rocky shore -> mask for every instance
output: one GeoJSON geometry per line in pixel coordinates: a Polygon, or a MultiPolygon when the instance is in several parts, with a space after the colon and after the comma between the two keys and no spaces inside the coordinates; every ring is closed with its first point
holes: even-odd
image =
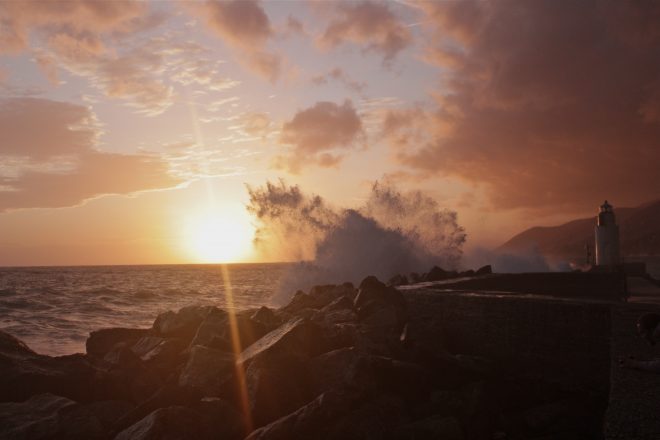
{"type": "MultiPolygon", "coordinates": [[[[232,314],[211,306],[193,306],[160,314],[149,329],[108,328],[92,332],[86,343],[86,353],[58,357],[40,356],[10,334],[0,332],[0,438],[25,439],[270,439],[565,439],[600,438],[601,418],[589,396],[562,391],[538,381],[528,381],[486,359],[449,351],[434,321],[415,321],[402,292],[369,276],[356,288],[350,283],[314,287],[307,293],[298,291],[289,304],[279,309],[261,308],[232,314]]],[[[432,277],[445,276],[436,271],[432,277]]]]}

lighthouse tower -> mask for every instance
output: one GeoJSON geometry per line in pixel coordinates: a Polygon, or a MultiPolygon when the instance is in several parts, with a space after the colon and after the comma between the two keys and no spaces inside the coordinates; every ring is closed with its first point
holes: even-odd
{"type": "Polygon", "coordinates": [[[597,223],[595,227],[595,242],[596,247],[595,251],[596,261],[596,265],[601,266],[613,266],[620,263],[619,238],[619,229],[615,219],[612,205],[606,201],[600,207],[600,211],[597,217],[597,223]]]}

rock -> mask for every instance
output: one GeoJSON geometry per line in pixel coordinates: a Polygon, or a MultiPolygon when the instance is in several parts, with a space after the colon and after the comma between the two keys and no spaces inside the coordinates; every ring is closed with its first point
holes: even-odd
{"type": "Polygon", "coordinates": [[[111,328],[110,328],[92,331],[86,342],[86,351],[89,355],[101,358],[111,350],[117,344],[122,342],[131,345],[140,338],[144,336],[148,333],[148,329],[111,328]]]}
{"type": "Polygon", "coordinates": [[[338,390],[331,390],[320,395],[309,403],[294,412],[252,432],[245,440],[290,440],[318,438],[321,433],[336,420],[349,412],[361,398],[357,393],[338,390]]]}
{"type": "Polygon", "coordinates": [[[348,295],[343,295],[330,303],[317,312],[312,316],[312,320],[324,326],[331,326],[335,324],[348,323],[357,321],[357,315],[353,309],[353,301],[348,295]]]}
{"type": "Polygon", "coordinates": [[[169,365],[177,362],[183,349],[185,348],[185,340],[176,338],[167,339],[151,336],[147,336],[140,339],[131,347],[131,351],[137,355],[144,363],[153,364],[169,365]]]}
{"type": "Polygon", "coordinates": [[[239,364],[247,365],[254,359],[258,357],[266,357],[274,353],[281,354],[285,353],[297,357],[307,358],[315,356],[327,350],[327,343],[319,326],[306,319],[294,319],[282,325],[278,328],[270,332],[253,344],[244,350],[239,356],[237,360],[239,364]]]}
{"type": "Polygon", "coordinates": [[[356,295],[356,291],[351,283],[345,283],[341,285],[321,285],[312,287],[308,295],[301,291],[297,291],[290,303],[281,309],[284,313],[298,315],[305,309],[319,310],[340,297],[345,296],[353,299],[356,295]]]}
{"type": "Polygon", "coordinates": [[[475,271],[471,269],[469,270],[458,273],[458,277],[471,277],[475,276],[475,271]]]}
{"type": "Polygon", "coordinates": [[[434,266],[426,275],[425,280],[430,282],[435,281],[440,281],[457,277],[458,273],[454,271],[446,271],[438,266],[434,266]]]}
{"type": "MultiPolygon", "coordinates": [[[[204,320],[199,327],[196,334],[191,343],[191,347],[197,345],[201,345],[230,352],[235,350],[232,346],[232,329],[230,325],[231,319],[228,313],[224,312],[221,313],[211,312],[204,320]]],[[[233,318],[239,342],[242,349],[246,348],[267,333],[266,327],[258,321],[254,320],[247,316],[236,314],[233,318]]]]}
{"type": "Polygon", "coordinates": [[[464,440],[464,435],[460,423],[454,418],[435,415],[425,419],[406,424],[396,429],[390,438],[394,440],[439,439],[448,440],[464,440]]]}
{"type": "Polygon", "coordinates": [[[309,364],[310,382],[311,393],[317,395],[329,390],[337,390],[351,387],[366,390],[371,390],[375,389],[377,384],[371,368],[368,356],[362,353],[354,347],[336,349],[311,359],[309,364]]]}
{"type": "Polygon", "coordinates": [[[93,386],[96,370],[85,356],[79,354],[57,357],[51,357],[37,354],[16,338],[0,330],[0,401],[22,401],[33,395],[46,393],[50,393],[79,401],[86,401],[90,399],[94,390],[93,386]]]}
{"type": "Polygon", "coordinates": [[[269,332],[274,329],[281,324],[281,320],[277,317],[275,313],[272,309],[265,306],[261,306],[251,317],[251,319],[262,324],[269,332]]]}
{"type": "Polygon", "coordinates": [[[180,374],[178,382],[180,386],[197,390],[202,396],[219,396],[222,389],[222,385],[233,377],[235,363],[235,359],[234,355],[222,351],[209,348],[202,346],[194,346],[190,351],[188,360],[180,374]]]}
{"type": "Polygon", "coordinates": [[[386,286],[374,277],[370,276],[363,280],[358,294],[355,299],[354,305],[361,323],[370,328],[376,331],[383,332],[395,332],[399,335],[407,320],[407,305],[403,296],[396,288],[386,286]]]}
{"type": "Polygon", "coordinates": [[[108,431],[124,416],[134,410],[136,406],[130,402],[118,400],[107,400],[105,401],[100,401],[84,404],[84,408],[92,414],[98,419],[104,430],[108,431]]]}
{"type": "Polygon", "coordinates": [[[190,306],[182,308],[177,313],[170,311],[158,315],[152,327],[154,334],[165,337],[178,337],[190,341],[197,331],[199,326],[209,313],[223,313],[214,306],[190,306]]]}
{"type": "Polygon", "coordinates": [[[103,439],[103,429],[101,423],[91,412],[75,402],[67,398],[50,394],[39,394],[23,402],[12,402],[0,403],[0,438],[13,439],[51,439],[55,438],[68,439],[103,439]]]}
{"type": "Polygon", "coordinates": [[[493,273],[491,265],[486,265],[476,270],[475,275],[477,276],[491,274],[493,273]]]}
{"type": "Polygon", "coordinates": [[[204,398],[195,404],[192,408],[200,415],[202,424],[206,429],[214,434],[213,438],[225,440],[242,439],[248,434],[244,415],[238,412],[235,407],[220,398],[211,397],[209,398],[204,398]]]}
{"type": "Polygon", "coordinates": [[[157,409],[173,406],[190,406],[199,401],[200,397],[199,393],[189,388],[184,388],[172,383],[168,383],[164,385],[151,396],[130,411],[121,416],[113,425],[113,431],[116,433],[123,430],[139,421],[157,409]]]}
{"type": "Polygon", "coordinates": [[[397,426],[405,420],[405,405],[401,400],[389,395],[383,395],[351,408],[345,416],[335,420],[324,429],[324,439],[331,440],[350,439],[354,440],[381,439],[387,438],[397,426]]]}
{"type": "Polygon", "coordinates": [[[404,275],[398,274],[394,276],[387,282],[388,287],[389,286],[393,286],[394,287],[398,286],[407,285],[409,284],[408,278],[404,275]]]}
{"type": "Polygon", "coordinates": [[[202,440],[214,438],[211,433],[206,431],[201,421],[201,417],[193,410],[180,406],[170,406],[172,407],[157,409],[138,422],[120,432],[114,439],[119,440],[176,440],[189,439],[202,440]]]}
{"type": "Polygon", "coordinates": [[[271,422],[297,409],[314,397],[309,391],[308,380],[309,369],[304,358],[284,351],[266,353],[252,359],[245,372],[245,380],[248,400],[254,426],[259,427],[271,422]]]}

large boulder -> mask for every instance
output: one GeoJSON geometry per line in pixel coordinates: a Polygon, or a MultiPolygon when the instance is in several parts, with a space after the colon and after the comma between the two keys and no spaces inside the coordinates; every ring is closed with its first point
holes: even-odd
{"type": "Polygon", "coordinates": [[[463,430],[459,422],[454,418],[435,415],[430,417],[410,423],[401,426],[394,431],[390,438],[392,440],[439,439],[448,440],[464,440],[464,435],[463,430]]]}
{"type": "Polygon", "coordinates": [[[245,372],[245,389],[253,423],[255,427],[263,426],[295,410],[306,403],[314,397],[309,391],[308,380],[309,369],[305,359],[286,352],[272,352],[252,359],[245,372]]]}
{"type": "Polygon", "coordinates": [[[179,361],[182,350],[185,348],[185,340],[177,338],[171,338],[167,339],[153,336],[145,336],[137,341],[131,348],[131,351],[137,355],[142,361],[149,365],[157,365],[163,367],[171,367],[179,361]]]}
{"type": "Polygon", "coordinates": [[[201,345],[226,351],[234,351],[233,342],[236,335],[241,348],[246,348],[267,333],[267,329],[265,325],[260,322],[242,314],[236,314],[232,316],[228,313],[223,311],[213,311],[207,315],[199,326],[190,346],[201,345]],[[236,332],[235,336],[231,332],[236,332]]]}
{"type": "Polygon", "coordinates": [[[256,311],[251,315],[251,319],[262,324],[269,332],[277,327],[282,323],[280,319],[270,307],[262,306],[256,311]]]}
{"type": "Polygon", "coordinates": [[[354,307],[361,322],[367,327],[379,332],[393,332],[400,333],[407,320],[407,304],[401,293],[393,287],[388,287],[373,276],[369,276],[362,281],[359,291],[354,301],[354,307]]]}
{"type": "Polygon", "coordinates": [[[146,335],[150,331],[147,329],[113,328],[95,330],[91,332],[86,342],[86,351],[89,355],[101,358],[119,343],[124,343],[130,345],[134,343],[140,338],[146,335]]]}
{"type": "Polygon", "coordinates": [[[343,296],[347,296],[353,299],[357,293],[355,289],[351,283],[346,283],[339,285],[321,285],[312,287],[308,295],[301,291],[297,291],[289,304],[280,310],[287,314],[299,314],[306,309],[318,310],[324,307],[333,301],[343,296]]]}
{"type": "Polygon", "coordinates": [[[258,357],[267,357],[273,354],[288,354],[295,357],[309,358],[317,355],[327,350],[327,342],[324,337],[320,327],[307,319],[293,319],[267,334],[247,348],[238,356],[237,362],[243,365],[247,365],[254,359],[258,357]]]}
{"type": "Polygon", "coordinates": [[[335,421],[349,412],[360,399],[360,394],[351,391],[339,390],[330,390],[320,395],[309,403],[292,413],[254,431],[245,440],[300,440],[314,438],[320,438],[319,434],[323,432],[335,421]]]}
{"type": "Polygon", "coordinates": [[[180,406],[172,406],[170,407],[157,409],[136,423],[122,431],[113,438],[116,440],[174,440],[189,439],[202,440],[216,438],[203,424],[200,415],[194,411],[188,408],[180,406]]]}
{"type": "Polygon", "coordinates": [[[490,265],[486,265],[476,270],[475,275],[478,276],[486,275],[491,274],[493,273],[492,266],[490,265]]]}
{"type": "Polygon", "coordinates": [[[233,378],[235,363],[235,356],[232,354],[202,346],[195,346],[191,348],[188,360],[181,372],[178,382],[180,386],[197,390],[202,396],[219,396],[225,383],[233,378]]]}
{"type": "Polygon", "coordinates": [[[196,333],[199,326],[210,313],[220,313],[221,311],[215,307],[211,306],[188,306],[180,309],[178,312],[169,311],[160,314],[153,323],[152,330],[155,334],[164,337],[178,337],[190,341],[196,333]]]}
{"type": "Polygon", "coordinates": [[[79,401],[85,401],[91,398],[94,390],[93,386],[96,370],[85,356],[79,354],[57,357],[51,357],[37,354],[31,350],[22,342],[16,338],[0,330],[0,401],[22,401],[35,394],[50,393],[79,401]]]}
{"type": "Polygon", "coordinates": [[[447,271],[437,266],[433,266],[430,271],[426,274],[425,281],[433,282],[434,281],[441,281],[457,277],[458,273],[455,271],[447,271]]]}
{"type": "Polygon", "coordinates": [[[50,394],[39,394],[23,402],[10,402],[0,403],[0,438],[7,439],[28,439],[32,440],[45,439],[100,439],[104,438],[103,426],[96,416],[87,408],[67,398],[50,394]]]}

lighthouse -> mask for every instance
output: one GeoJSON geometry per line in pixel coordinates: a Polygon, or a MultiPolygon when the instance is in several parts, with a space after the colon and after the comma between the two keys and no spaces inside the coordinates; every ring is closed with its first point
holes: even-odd
{"type": "Polygon", "coordinates": [[[620,264],[619,235],[619,229],[615,219],[612,205],[606,201],[600,207],[600,211],[597,217],[597,223],[595,227],[595,247],[596,265],[601,266],[614,266],[620,264]]]}

